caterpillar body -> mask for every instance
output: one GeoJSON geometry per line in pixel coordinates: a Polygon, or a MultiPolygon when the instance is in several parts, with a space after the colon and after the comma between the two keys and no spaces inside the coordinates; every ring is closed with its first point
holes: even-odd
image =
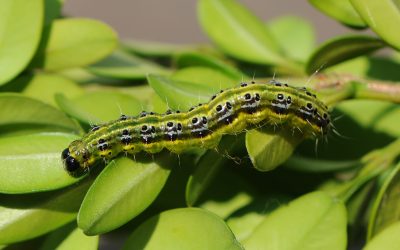
{"type": "Polygon", "coordinates": [[[118,119],[92,128],[83,138],[72,142],[62,153],[62,159],[66,170],[72,175],[85,172],[96,162],[101,159],[109,160],[122,153],[133,155],[141,151],[156,153],[165,148],[174,153],[178,154],[194,147],[215,148],[224,134],[235,134],[256,126],[279,126],[286,129],[299,130],[305,138],[325,136],[331,128],[330,117],[328,111],[328,107],[307,89],[290,86],[273,80],[267,83],[243,82],[240,86],[224,90],[217,94],[213,95],[208,103],[200,104],[186,112],[173,111],[169,110],[164,114],[159,114],[143,112],[137,116],[132,117],[123,115],[118,119]]]}

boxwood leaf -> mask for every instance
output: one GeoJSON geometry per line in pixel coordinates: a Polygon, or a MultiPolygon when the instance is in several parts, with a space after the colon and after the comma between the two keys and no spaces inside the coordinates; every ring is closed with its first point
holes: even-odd
{"type": "Polygon", "coordinates": [[[237,150],[242,148],[244,137],[242,136],[238,138],[235,136],[224,136],[218,146],[218,151],[213,150],[209,150],[202,155],[196,164],[196,168],[189,178],[186,186],[186,190],[185,194],[186,202],[188,206],[193,206],[198,200],[201,195],[209,185],[211,181],[215,178],[221,167],[227,163],[231,163],[232,159],[227,156],[233,155],[237,155],[237,150]]]}
{"type": "Polygon", "coordinates": [[[243,249],[231,231],[222,219],[212,213],[202,209],[196,208],[182,208],[165,211],[149,219],[137,228],[129,238],[122,249],[163,249],[167,250],[171,249],[190,249],[194,250],[199,249],[243,249]]]}
{"type": "Polygon", "coordinates": [[[113,54],[95,64],[88,67],[88,70],[92,73],[99,76],[111,78],[122,79],[145,79],[148,74],[168,74],[169,70],[161,66],[154,63],[138,57],[128,53],[122,50],[116,50],[113,54]]]}
{"type": "Polygon", "coordinates": [[[64,169],[61,159],[61,151],[68,146],[70,142],[77,138],[75,135],[59,133],[44,133],[42,134],[37,134],[17,136],[12,136],[0,138],[0,192],[5,193],[27,193],[55,189],[70,185],[78,181],[79,179],[69,176],[64,169]]]}
{"type": "Polygon", "coordinates": [[[280,130],[276,132],[272,131],[266,129],[260,130],[253,129],[246,133],[246,145],[247,151],[252,162],[255,168],[260,171],[269,171],[275,168],[286,161],[291,155],[296,147],[303,139],[301,136],[295,135],[288,131],[280,130]]]}
{"type": "Polygon", "coordinates": [[[312,74],[321,69],[326,68],[344,61],[363,55],[367,54],[381,48],[385,46],[385,43],[379,39],[363,35],[345,35],[347,36],[336,37],[332,39],[327,41],[318,48],[313,53],[308,60],[306,70],[308,74],[312,74]]]}
{"type": "Polygon", "coordinates": [[[94,235],[110,231],[121,226],[139,214],[153,202],[164,185],[170,173],[171,163],[171,158],[169,154],[164,154],[163,157],[156,157],[156,161],[145,162],[141,160],[135,161],[125,157],[117,159],[108,164],[106,168],[102,171],[87,193],[78,214],[78,226],[88,235],[94,235]]]}
{"type": "Polygon", "coordinates": [[[383,0],[379,1],[371,0],[349,0],[358,13],[368,25],[371,29],[375,31],[383,40],[398,50],[400,49],[400,36],[397,32],[393,32],[400,24],[400,11],[399,6],[397,1],[393,0],[383,0]]]}
{"type": "Polygon", "coordinates": [[[189,72],[185,68],[186,73],[180,73],[174,77],[181,78],[180,74],[186,74],[185,79],[189,75],[193,76],[196,75],[196,81],[202,76],[201,72],[207,71],[209,76],[213,74],[213,79],[208,78],[206,81],[194,82],[189,81],[175,80],[167,77],[156,75],[149,75],[147,78],[150,85],[160,97],[164,101],[167,103],[170,108],[177,110],[181,109],[185,110],[199,103],[203,103],[208,101],[213,93],[217,93],[221,89],[232,86],[229,82],[223,81],[222,82],[217,79],[216,74],[220,77],[227,79],[225,75],[216,73],[211,69],[204,68],[200,69],[198,69],[189,72]]]}
{"type": "Polygon", "coordinates": [[[8,244],[33,238],[47,233],[75,219],[80,204],[91,182],[89,179],[78,185],[54,192],[49,192],[25,195],[0,195],[0,221],[3,221],[0,225],[0,244],[8,244]]]}
{"type": "Polygon", "coordinates": [[[302,196],[291,202],[287,206],[283,206],[269,214],[255,229],[247,239],[243,243],[245,248],[249,250],[254,249],[259,249],[260,246],[270,249],[289,249],[318,250],[322,249],[331,250],[335,250],[346,249],[347,238],[346,233],[346,208],[342,203],[334,199],[322,192],[314,192],[302,196]]]}
{"type": "Polygon", "coordinates": [[[400,221],[394,223],[375,236],[363,249],[366,250],[379,250],[383,249],[388,250],[396,250],[399,248],[400,242],[400,221]]]}
{"type": "Polygon", "coordinates": [[[77,249],[94,250],[98,249],[99,240],[99,236],[88,236],[83,233],[80,229],[76,227],[76,221],[68,224],[54,231],[48,235],[39,250],[51,250],[55,249],[62,250],[77,249]]]}
{"type": "Polygon", "coordinates": [[[310,3],[319,10],[329,16],[346,25],[351,26],[357,28],[362,28],[367,27],[367,25],[360,16],[359,14],[353,7],[349,0],[309,0],[309,4],[310,3]]]}
{"type": "Polygon", "coordinates": [[[234,0],[202,0],[198,2],[198,16],[201,26],[216,45],[229,55],[242,60],[255,63],[276,65],[283,64],[283,58],[280,54],[278,45],[260,19],[255,16],[243,6],[234,0]]]}
{"type": "Polygon", "coordinates": [[[20,94],[8,93],[0,93],[0,130],[6,126],[18,129],[22,129],[27,125],[46,126],[50,126],[59,130],[64,131],[76,132],[80,130],[79,126],[72,120],[59,110],[49,105],[42,102],[20,94]],[[23,125],[24,127],[18,127],[23,125]]]}
{"type": "Polygon", "coordinates": [[[239,70],[225,62],[220,59],[213,56],[202,53],[191,51],[187,51],[180,53],[176,54],[174,58],[175,62],[178,67],[189,67],[196,66],[209,67],[219,71],[225,74],[229,77],[233,79],[238,81],[243,78],[246,78],[245,74],[239,71],[239,70]]]}
{"type": "Polygon", "coordinates": [[[196,46],[192,45],[184,45],[170,44],[151,41],[135,40],[130,39],[128,40],[123,40],[121,43],[122,48],[130,52],[141,56],[148,57],[172,57],[176,53],[187,50],[193,49],[196,46]]]}
{"type": "Polygon", "coordinates": [[[142,109],[142,106],[140,102],[134,98],[132,96],[114,91],[97,91],[83,94],[71,100],[62,95],[56,95],[56,100],[61,109],[71,116],[86,124],[103,123],[109,121],[118,119],[123,114],[137,116],[142,109]]]}
{"type": "Polygon", "coordinates": [[[109,55],[115,48],[117,44],[117,37],[114,31],[107,25],[99,21],[90,19],[76,18],[68,18],[54,21],[51,26],[48,36],[41,40],[41,49],[36,55],[31,66],[34,67],[40,67],[46,70],[58,70],[66,68],[76,67],[88,65],[97,61],[109,55]]]}
{"type": "Polygon", "coordinates": [[[368,238],[370,239],[397,221],[400,221],[400,214],[397,212],[400,211],[400,203],[398,198],[400,193],[400,162],[391,172],[387,177],[379,191],[379,192],[373,204],[370,214],[368,229],[368,238]]]}
{"type": "Polygon", "coordinates": [[[25,95],[39,100],[46,103],[56,106],[55,97],[55,93],[65,93],[66,96],[70,98],[74,97],[78,95],[83,94],[83,89],[74,82],[62,76],[55,74],[44,74],[39,73],[34,75],[25,75],[17,78],[10,83],[19,89],[25,95]]]}
{"type": "Polygon", "coordinates": [[[43,0],[33,0],[31,1],[17,0],[11,1],[1,1],[0,6],[0,85],[5,83],[20,73],[28,64],[34,55],[39,43],[42,31],[43,17],[44,7],[43,0]]]}
{"type": "Polygon", "coordinates": [[[316,38],[315,37],[315,33],[312,24],[306,20],[302,18],[294,16],[284,16],[274,19],[267,23],[267,26],[270,30],[276,41],[278,41],[285,55],[297,61],[305,62],[308,57],[311,53],[315,45],[316,38]]]}

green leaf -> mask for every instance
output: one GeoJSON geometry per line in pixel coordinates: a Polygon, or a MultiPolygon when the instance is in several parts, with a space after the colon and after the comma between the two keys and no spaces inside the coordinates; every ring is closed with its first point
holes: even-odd
{"type": "Polygon", "coordinates": [[[42,0],[33,0],[29,1],[21,0],[13,0],[11,1],[1,1],[0,4],[0,86],[13,78],[21,72],[28,64],[32,58],[39,44],[42,30],[44,4],[42,0]]]}
{"type": "Polygon", "coordinates": [[[364,28],[368,26],[366,24],[357,12],[353,7],[349,0],[308,0],[313,6],[325,14],[329,16],[346,25],[356,28],[364,28]]]}
{"type": "Polygon", "coordinates": [[[45,133],[41,134],[37,134],[18,136],[12,136],[0,138],[0,192],[5,193],[27,193],[34,192],[57,189],[69,185],[78,181],[79,179],[69,176],[67,172],[63,169],[63,164],[61,160],[61,152],[77,137],[74,135],[59,133],[45,133]]]}
{"type": "Polygon", "coordinates": [[[214,214],[205,210],[197,208],[181,208],[163,212],[156,216],[151,218],[138,227],[129,238],[122,249],[162,249],[166,250],[173,249],[190,249],[194,250],[199,249],[243,249],[223,220],[214,214]]]}
{"type": "Polygon", "coordinates": [[[400,221],[391,225],[377,235],[367,244],[363,250],[383,250],[381,249],[390,250],[397,250],[399,249],[400,241],[400,221]]]}
{"type": "Polygon", "coordinates": [[[280,45],[285,55],[297,61],[305,62],[311,53],[314,48],[316,39],[314,29],[311,23],[304,19],[299,17],[293,16],[283,16],[268,22],[267,26],[270,30],[275,39],[280,45]]]}
{"type": "Polygon", "coordinates": [[[145,79],[148,74],[168,74],[169,72],[166,68],[141,58],[137,57],[126,52],[122,50],[117,50],[108,57],[97,63],[88,67],[89,72],[99,76],[104,77],[119,79],[131,79],[135,80],[140,79],[145,79]]]}
{"type": "Polygon", "coordinates": [[[382,231],[387,228],[392,224],[400,220],[400,203],[398,198],[400,194],[400,162],[391,172],[386,178],[384,183],[380,189],[378,194],[373,204],[370,214],[368,229],[368,238],[370,239],[382,231]]]}
{"type": "Polygon", "coordinates": [[[76,228],[76,222],[73,222],[62,227],[51,233],[45,240],[39,250],[51,250],[55,249],[59,250],[80,249],[90,250],[94,250],[98,249],[99,240],[99,236],[88,236],[83,233],[79,228],[76,228]]]}
{"type": "Polygon", "coordinates": [[[132,40],[126,40],[122,41],[122,48],[130,52],[141,56],[148,57],[172,57],[176,53],[187,50],[193,49],[194,45],[184,45],[170,44],[151,41],[132,40]]]}
{"type": "Polygon", "coordinates": [[[312,54],[307,63],[306,70],[308,74],[312,74],[320,70],[350,59],[363,55],[370,53],[385,46],[385,44],[379,39],[372,37],[361,35],[347,35],[345,36],[337,37],[327,41],[323,44],[316,50],[312,54]]]}
{"type": "Polygon", "coordinates": [[[56,100],[61,109],[71,116],[86,124],[102,123],[118,119],[123,114],[137,116],[142,109],[141,103],[130,95],[116,92],[106,91],[99,91],[93,92],[86,93],[77,97],[72,100],[67,99],[65,96],[60,95],[56,95],[56,100]]]}
{"type": "Polygon", "coordinates": [[[0,222],[0,244],[8,244],[33,238],[47,233],[75,219],[80,204],[91,182],[92,181],[86,181],[76,186],[54,192],[41,193],[25,195],[0,195],[0,222]]]}
{"type": "Polygon", "coordinates": [[[28,125],[43,127],[50,127],[49,131],[55,130],[64,131],[76,132],[80,130],[79,126],[63,113],[55,108],[39,101],[19,94],[7,93],[0,93],[0,128],[3,132],[13,128],[14,130],[21,129],[26,129],[28,125]]]}
{"type": "Polygon", "coordinates": [[[294,170],[308,172],[325,172],[340,171],[352,169],[360,166],[360,161],[356,160],[350,160],[346,161],[342,160],[329,160],[310,158],[299,155],[292,155],[285,163],[285,167],[287,167],[294,170]]]}
{"type": "Polygon", "coordinates": [[[283,163],[291,156],[293,152],[296,147],[303,139],[302,137],[296,134],[294,135],[290,132],[282,130],[276,131],[270,131],[265,129],[261,130],[253,129],[246,133],[246,145],[247,151],[252,162],[255,168],[260,171],[268,171],[272,170],[278,166],[283,163]]]}
{"type": "Polygon", "coordinates": [[[108,165],[97,178],[89,190],[83,202],[78,215],[78,226],[88,235],[94,235],[110,231],[121,226],[139,214],[149,206],[154,200],[164,185],[168,177],[173,164],[168,158],[171,158],[169,154],[164,154],[163,157],[155,157],[157,161],[152,161],[146,162],[142,161],[134,161],[128,158],[119,158],[108,165]]]}
{"type": "Polygon", "coordinates": [[[72,18],[67,18],[54,21],[51,26],[48,36],[42,41],[41,48],[43,48],[35,57],[32,66],[42,68],[48,71],[88,65],[97,61],[107,56],[115,49],[117,42],[117,37],[114,31],[107,25],[101,22],[92,19],[72,18]]]}
{"type": "Polygon", "coordinates": [[[189,69],[185,69],[184,73],[177,73],[176,78],[184,77],[197,76],[193,81],[186,81],[176,80],[162,76],[154,75],[149,75],[147,78],[150,85],[160,97],[164,101],[167,103],[170,108],[177,110],[181,109],[185,110],[190,108],[192,106],[201,103],[207,102],[213,94],[219,92],[220,89],[231,87],[232,82],[222,81],[219,80],[227,77],[225,75],[217,73],[211,69],[204,68],[200,69],[193,70],[189,69]],[[212,79],[208,78],[204,80],[201,73],[208,72],[208,76],[212,76],[212,79]]]}
{"type": "Polygon", "coordinates": [[[53,74],[37,74],[33,75],[26,75],[16,78],[11,84],[19,87],[24,95],[31,97],[51,105],[56,106],[55,97],[55,93],[64,93],[69,98],[71,98],[83,94],[83,89],[74,82],[70,80],[59,75],[53,74]]]}
{"type": "Polygon", "coordinates": [[[346,209],[343,203],[333,199],[323,192],[314,192],[305,195],[276,210],[267,216],[262,223],[259,224],[251,234],[243,243],[245,248],[249,250],[256,249],[260,247],[277,250],[282,249],[288,249],[317,250],[323,249],[328,250],[335,250],[346,249],[346,209]]]}
{"type": "Polygon", "coordinates": [[[399,2],[395,0],[383,0],[379,1],[371,0],[349,0],[358,13],[368,25],[371,29],[375,31],[383,40],[398,50],[400,49],[400,35],[396,32],[392,32],[399,27],[400,23],[400,15],[399,2]]]}
{"type": "Polygon", "coordinates": [[[218,152],[213,150],[209,150],[203,154],[197,163],[196,169],[191,175],[187,183],[185,196],[187,205],[192,206],[196,203],[201,195],[209,185],[211,181],[215,178],[221,167],[227,163],[232,159],[222,156],[221,153],[226,155],[237,154],[238,149],[243,145],[243,137],[239,138],[236,136],[224,136],[218,146],[218,152]]]}
{"type": "Polygon", "coordinates": [[[200,0],[198,3],[198,15],[199,21],[202,27],[208,35],[213,41],[219,47],[226,53],[238,59],[250,62],[264,64],[272,64],[279,65],[284,64],[284,60],[280,54],[278,45],[266,28],[261,20],[254,15],[248,10],[234,0],[200,0]]]}
{"type": "Polygon", "coordinates": [[[233,79],[238,81],[243,78],[247,78],[247,76],[234,67],[223,61],[213,56],[204,54],[203,53],[187,51],[188,52],[183,52],[175,55],[175,62],[177,66],[182,68],[185,67],[197,66],[208,67],[212,68],[221,72],[233,79]]]}

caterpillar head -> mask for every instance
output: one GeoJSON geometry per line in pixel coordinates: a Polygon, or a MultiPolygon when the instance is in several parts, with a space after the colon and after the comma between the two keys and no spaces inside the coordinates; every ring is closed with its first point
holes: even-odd
{"type": "Polygon", "coordinates": [[[64,167],[70,175],[75,176],[82,175],[80,174],[84,173],[89,164],[90,158],[91,158],[89,153],[84,144],[81,140],[76,140],[71,143],[68,148],[64,149],[61,155],[62,160],[64,165],[64,167]]]}

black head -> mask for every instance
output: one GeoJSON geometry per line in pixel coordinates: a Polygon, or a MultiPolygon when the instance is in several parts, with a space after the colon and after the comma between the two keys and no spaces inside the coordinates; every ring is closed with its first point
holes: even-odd
{"type": "Polygon", "coordinates": [[[78,161],[73,157],[70,154],[69,148],[66,148],[62,153],[62,158],[64,165],[65,168],[70,174],[80,169],[80,165],[78,161]]]}

